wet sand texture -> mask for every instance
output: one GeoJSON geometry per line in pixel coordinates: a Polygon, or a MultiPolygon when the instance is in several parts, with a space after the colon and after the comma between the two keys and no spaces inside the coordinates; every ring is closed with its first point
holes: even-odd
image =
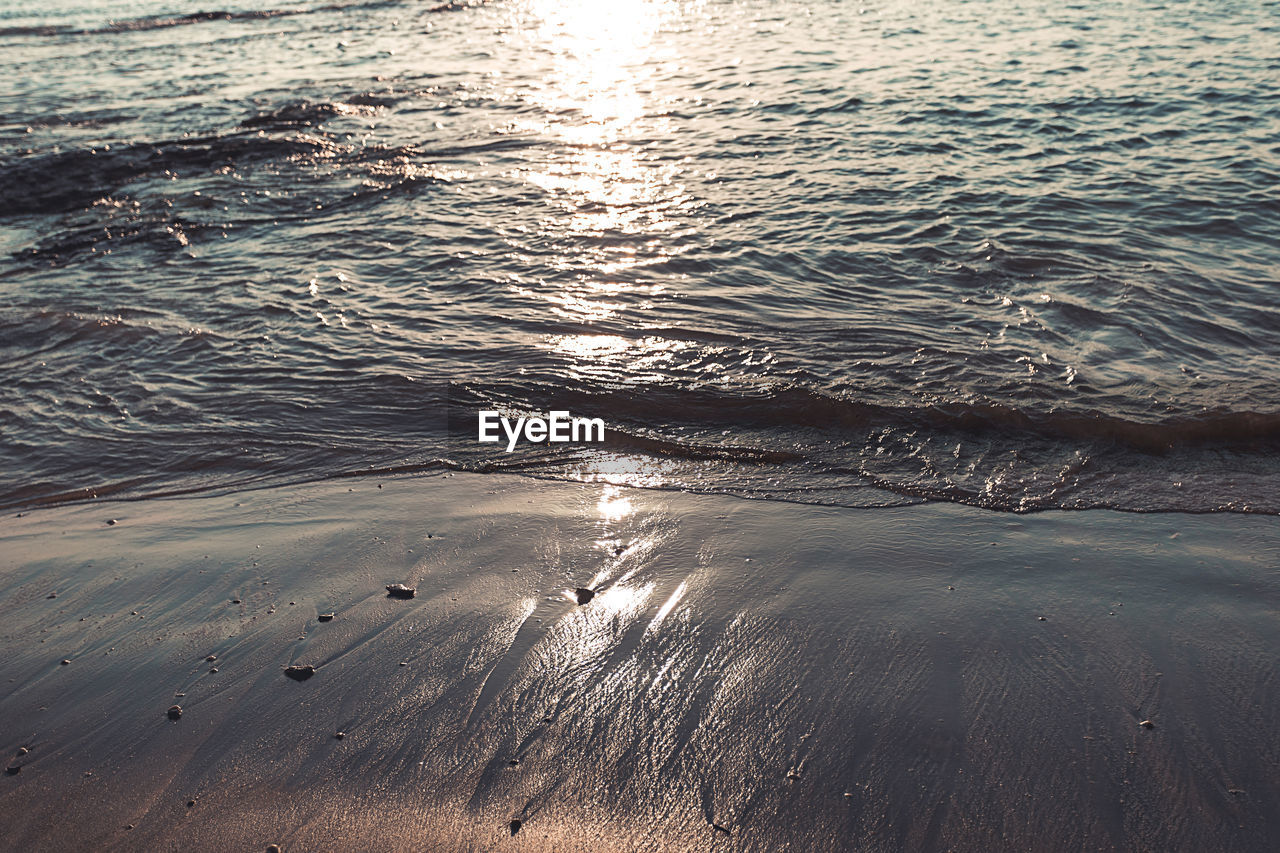
{"type": "Polygon", "coordinates": [[[462,475],[451,477],[283,488],[230,496],[61,508],[0,521],[0,746],[13,773],[0,778],[0,847],[16,850],[465,850],[1014,850],[1271,851],[1280,835],[1280,692],[1277,682],[1280,529],[1273,518],[1082,513],[1017,517],[952,506],[849,510],[462,475]],[[387,595],[395,582],[418,589],[410,601],[387,595]],[[315,668],[303,682],[282,676],[288,666],[315,668]]]}

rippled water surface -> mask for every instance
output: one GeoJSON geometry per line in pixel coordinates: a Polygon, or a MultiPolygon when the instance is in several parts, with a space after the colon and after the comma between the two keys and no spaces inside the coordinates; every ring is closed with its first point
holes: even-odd
{"type": "Polygon", "coordinates": [[[294,480],[378,469],[491,468],[859,506],[941,498],[1012,510],[1087,506],[1280,513],[1280,2],[908,2],[585,2],[217,4],[19,0],[0,11],[0,296],[0,505],[294,480]],[[482,406],[524,413],[564,408],[606,419],[605,446],[500,452],[460,427],[482,406]]]}

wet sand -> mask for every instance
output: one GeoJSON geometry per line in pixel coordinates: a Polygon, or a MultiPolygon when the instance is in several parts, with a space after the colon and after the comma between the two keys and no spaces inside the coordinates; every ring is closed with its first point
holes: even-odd
{"type": "Polygon", "coordinates": [[[949,505],[850,510],[472,475],[330,483],[211,497],[73,506],[0,519],[0,748],[14,773],[0,776],[0,848],[15,850],[421,850],[1087,850],[1270,851],[1280,842],[1280,569],[1280,524],[1274,518],[1089,512],[1012,516],[949,505]],[[389,598],[386,584],[415,586],[414,599],[389,598]],[[315,666],[311,679],[285,678],[288,665],[315,666]],[[579,586],[597,592],[584,606],[570,600],[579,586]]]}

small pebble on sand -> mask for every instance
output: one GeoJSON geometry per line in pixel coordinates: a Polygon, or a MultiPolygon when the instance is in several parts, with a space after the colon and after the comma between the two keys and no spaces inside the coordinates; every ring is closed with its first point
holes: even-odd
{"type": "Polygon", "coordinates": [[[596,594],[595,591],[588,588],[576,588],[574,591],[574,599],[578,605],[584,605],[591,601],[596,594]]]}
{"type": "Polygon", "coordinates": [[[315,674],[315,667],[311,665],[291,665],[284,670],[284,674],[288,677],[294,680],[301,681],[307,680],[315,674]]]}
{"type": "Polygon", "coordinates": [[[522,826],[522,821],[518,819],[513,819],[509,825],[510,834],[513,836],[518,833],[522,826]]]}
{"type": "Polygon", "coordinates": [[[396,584],[387,585],[386,588],[389,597],[404,599],[410,599],[415,597],[416,593],[416,588],[406,586],[397,582],[396,584]]]}
{"type": "Polygon", "coordinates": [[[176,720],[180,719],[183,713],[181,706],[175,704],[168,709],[167,714],[168,719],[172,720],[176,720]]]}
{"type": "Polygon", "coordinates": [[[334,738],[340,740],[345,739],[345,732],[339,731],[334,734],[334,738]]]}
{"type": "Polygon", "coordinates": [[[323,613],[318,615],[318,622],[328,622],[332,621],[335,617],[335,613],[329,612],[331,613],[323,613]]]}
{"type": "Polygon", "coordinates": [[[217,656],[212,654],[206,656],[205,661],[208,662],[213,662],[217,660],[217,656]]]}
{"type": "Polygon", "coordinates": [[[61,661],[61,665],[68,665],[71,663],[70,659],[64,659],[61,661]]]}
{"type": "Polygon", "coordinates": [[[1154,724],[1150,719],[1144,720],[1139,723],[1140,727],[1151,729],[1149,728],[1154,728],[1154,724]]]}

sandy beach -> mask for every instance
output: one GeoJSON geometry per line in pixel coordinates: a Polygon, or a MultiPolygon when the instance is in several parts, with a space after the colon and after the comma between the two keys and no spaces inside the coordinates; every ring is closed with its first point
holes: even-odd
{"type": "Polygon", "coordinates": [[[1273,850],[1280,835],[1280,690],[1277,679],[1280,532],[1274,518],[1082,512],[1013,516],[947,504],[858,510],[463,474],[422,478],[350,480],[195,498],[88,504],[33,511],[1,522],[0,742],[10,771],[0,782],[0,847],[11,850],[427,850],[1273,850]],[[417,588],[412,600],[389,597],[393,582],[417,588]],[[305,681],[283,675],[289,665],[316,667],[305,681]],[[578,587],[596,592],[586,605],[571,600],[578,587]]]}

